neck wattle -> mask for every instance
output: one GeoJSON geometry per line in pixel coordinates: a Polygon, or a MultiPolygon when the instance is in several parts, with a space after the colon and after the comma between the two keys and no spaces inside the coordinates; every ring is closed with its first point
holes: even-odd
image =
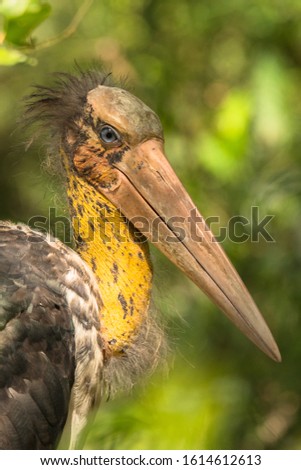
{"type": "Polygon", "coordinates": [[[76,246],[76,250],[93,271],[97,279],[103,303],[103,307],[100,312],[102,335],[109,354],[122,354],[131,344],[139,332],[139,328],[147,315],[150,301],[152,278],[152,269],[147,242],[142,239],[141,234],[135,234],[135,230],[120,213],[118,209],[92,186],[76,174],[65,164],[67,175],[67,191],[74,235],[76,246]]]}

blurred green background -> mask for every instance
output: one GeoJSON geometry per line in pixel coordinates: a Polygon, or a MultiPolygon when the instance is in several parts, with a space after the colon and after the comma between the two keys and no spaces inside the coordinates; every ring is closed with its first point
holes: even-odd
{"type": "MultiPolygon", "coordinates": [[[[195,286],[153,249],[156,277],[155,302],[165,322],[171,350],[168,373],[160,371],[135,388],[129,396],[121,395],[101,407],[86,441],[86,448],[125,449],[301,449],[300,371],[301,357],[300,307],[301,303],[300,274],[301,248],[300,209],[301,27],[301,0],[199,0],[163,0],[49,1],[49,5],[38,0],[0,1],[3,31],[0,35],[0,133],[1,137],[0,178],[0,218],[26,222],[32,215],[47,215],[49,206],[55,204],[63,189],[40,168],[47,149],[42,141],[26,151],[26,138],[15,122],[22,117],[22,98],[34,83],[48,84],[51,80],[47,74],[56,71],[72,71],[75,59],[83,68],[92,63],[101,64],[117,77],[127,77],[130,89],[159,114],[165,128],[166,149],[173,166],[204,216],[220,216],[223,227],[234,214],[249,218],[252,206],[260,206],[260,218],[270,214],[274,216],[267,228],[275,241],[269,244],[261,237],[258,242],[234,243],[227,239],[222,244],[260,307],[278,342],[283,358],[282,364],[275,364],[261,353],[232,326],[195,286]],[[64,30],[74,18],[74,34],[64,30]]],[[[253,226],[249,225],[245,228],[251,235],[253,226]]],[[[218,233],[218,225],[211,227],[218,233]]]]}

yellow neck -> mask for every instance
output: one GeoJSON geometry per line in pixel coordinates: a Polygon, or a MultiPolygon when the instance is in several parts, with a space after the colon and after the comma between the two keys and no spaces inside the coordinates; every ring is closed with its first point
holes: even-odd
{"type": "Polygon", "coordinates": [[[110,202],[83,179],[74,174],[66,164],[68,180],[67,190],[72,220],[73,230],[78,252],[91,268],[97,279],[103,303],[103,307],[100,312],[101,329],[103,338],[109,354],[120,354],[128,347],[135,338],[146,315],[149,307],[152,278],[152,271],[147,242],[141,242],[141,237],[135,236],[133,227],[129,225],[117,209],[110,202]]]}

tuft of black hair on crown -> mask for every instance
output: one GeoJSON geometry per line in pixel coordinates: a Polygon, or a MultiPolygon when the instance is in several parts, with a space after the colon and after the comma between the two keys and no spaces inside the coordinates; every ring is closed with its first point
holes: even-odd
{"type": "Polygon", "coordinates": [[[87,93],[100,85],[114,86],[110,73],[108,73],[95,69],[84,71],[77,64],[75,68],[76,73],[72,74],[61,72],[53,73],[54,81],[52,86],[33,85],[34,90],[30,95],[25,98],[26,108],[23,118],[23,122],[27,125],[33,126],[40,125],[53,135],[63,135],[67,129],[73,128],[76,124],[77,119],[81,116],[84,107],[86,103],[87,93]]]}

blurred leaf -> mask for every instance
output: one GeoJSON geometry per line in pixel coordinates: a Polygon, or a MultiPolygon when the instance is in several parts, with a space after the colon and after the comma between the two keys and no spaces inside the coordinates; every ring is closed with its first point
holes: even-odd
{"type": "Polygon", "coordinates": [[[249,97],[246,92],[236,90],[229,93],[221,103],[216,113],[211,132],[206,132],[198,138],[197,144],[198,154],[200,161],[213,176],[223,181],[227,181],[234,177],[240,170],[245,154],[248,142],[248,133],[250,125],[251,106],[249,97]]]}
{"type": "Polygon", "coordinates": [[[290,136],[292,123],[290,121],[289,109],[287,107],[287,100],[290,95],[291,79],[276,56],[268,54],[264,54],[258,61],[254,69],[254,74],[253,87],[256,103],[254,110],[255,120],[255,131],[258,137],[267,145],[272,147],[284,143],[290,136]]]}
{"type": "Polygon", "coordinates": [[[39,0],[33,0],[23,1],[19,4],[13,1],[7,0],[1,6],[0,13],[4,14],[4,26],[5,40],[12,44],[21,46],[24,45],[28,45],[28,38],[32,31],[48,17],[51,11],[51,8],[49,4],[39,0]]]}
{"type": "Polygon", "coordinates": [[[26,62],[32,65],[36,65],[36,60],[27,56],[17,49],[7,48],[3,46],[1,47],[0,48],[0,65],[5,66],[10,66],[26,62]]]}
{"type": "Polygon", "coordinates": [[[222,139],[217,136],[213,134],[208,133],[204,133],[199,141],[198,154],[200,160],[202,165],[215,177],[220,180],[225,181],[229,180],[235,172],[237,166],[236,161],[232,153],[228,149],[222,139]]]}
{"type": "Polygon", "coordinates": [[[237,90],[236,91],[228,94],[222,103],[216,115],[216,128],[219,135],[221,137],[227,141],[234,142],[244,140],[249,129],[250,123],[251,106],[249,93],[237,90]]]}
{"type": "Polygon", "coordinates": [[[0,14],[4,15],[7,18],[12,18],[17,17],[23,15],[26,10],[31,2],[33,1],[31,0],[2,0],[0,4],[0,14]]]}

